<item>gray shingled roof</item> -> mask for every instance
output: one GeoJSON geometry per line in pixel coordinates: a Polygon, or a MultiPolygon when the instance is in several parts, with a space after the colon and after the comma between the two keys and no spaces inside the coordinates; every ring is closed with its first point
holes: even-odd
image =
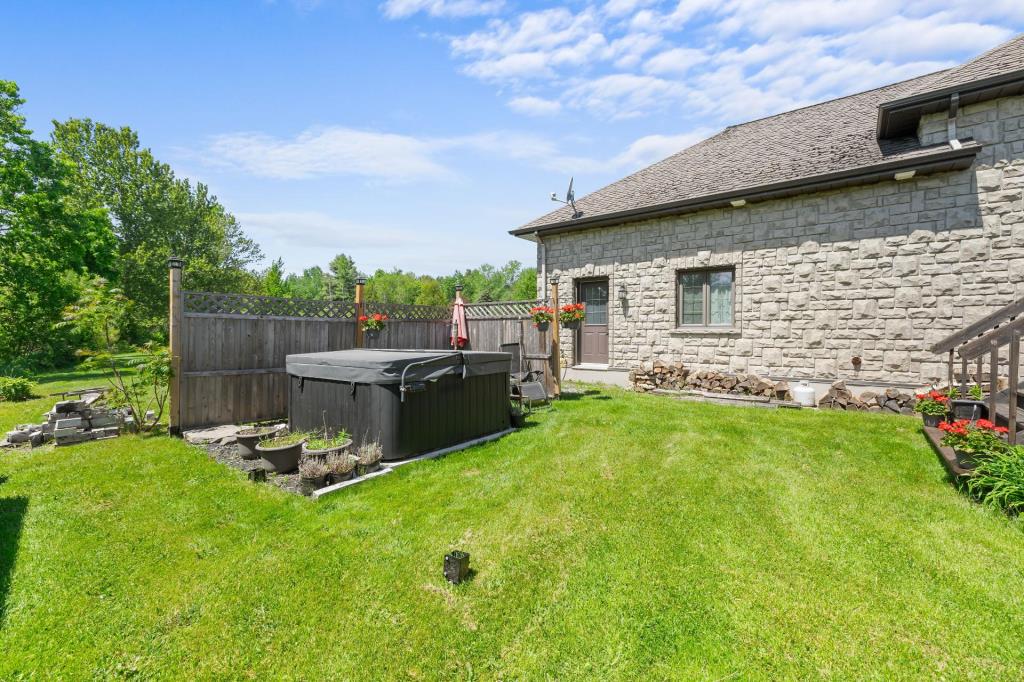
{"type": "MultiPolygon", "coordinates": [[[[752,189],[775,183],[807,178],[925,154],[915,137],[881,140],[876,138],[876,118],[881,103],[917,92],[942,78],[948,72],[938,72],[884,87],[730,127],[718,134],[577,200],[577,207],[584,218],[639,209],[735,190],[752,189]]],[[[545,227],[572,220],[571,208],[562,207],[523,226],[520,230],[545,227]]]]}
{"type": "Polygon", "coordinates": [[[956,88],[973,82],[1024,70],[1024,33],[1015,38],[984,53],[960,66],[951,69],[944,73],[942,77],[926,85],[913,94],[920,95],[935,91],[956,88]]]}

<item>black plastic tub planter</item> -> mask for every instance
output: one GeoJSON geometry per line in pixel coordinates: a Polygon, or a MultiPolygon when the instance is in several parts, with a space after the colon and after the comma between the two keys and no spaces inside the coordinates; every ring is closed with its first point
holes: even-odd
{"type": "Polygon", "coordinates": [[[349,449],[353,442],[351,438],[337,439],[327,439],[331,444],[327,447],[311,447],[309,443],[318,446],[321,441],[317,439],[312,438],[303,444],[302,452],[304,456],[313,457],[326,458],[330,456],[340,454],[349,449]]]}
{"type": "Polygon", "coordinates": [[[254,460],[259,458],[259,454],[256,451],[256,446],[260,441],[268,438],[276,434],[280,431],[287,428],[283,425],[276,425],[274,426],[254,427],[242,429],[236,434],[236,443],[237,451],[240,457],[245,460],[254,460]]]}
{"type": "Polygon", "coordinates": [[[290,473],[298,467],[302,452],[302,448],[306,437],[297,438],[294,442],[288,442],[289,436],[280,436],[263,441],[256,445],[256,451],[265,462],[270,470],[277,473],[290,473]]]}
{"type": "Polygon", "coordinates": [[[299,464],[300,484],[300,490],[302,494],[307,496],[312,495],[313,491],[326,486],[326,482],[329,470],[326,464],[321,460],[317,458],[307,458],[299,464]]]}

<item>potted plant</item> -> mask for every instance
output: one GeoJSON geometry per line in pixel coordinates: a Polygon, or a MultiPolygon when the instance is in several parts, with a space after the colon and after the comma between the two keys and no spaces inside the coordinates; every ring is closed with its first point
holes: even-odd
{"type": "Polygon", "coordinates": [[[326,463],[329,470],[330,481],[331,485],[352,479],[355,474],[356,458],[348,453],[341,452],[327,456],[326,463]]]}
{"type": "Polygon", "coordinates": [[[303,459],[299,465],[300,485],[301,492],[305,495],[311,495],[314,490],[324,487],[329,470],[327,464],[319,458],[313,457],[308,457],[303,459]]]}
{"type": "Polygon", "coordinates": [[[551,322],[554,320],[554,308],[547,306],[536,306],[530,309],[530,315],[534,325],[537,330],[543,332],[547,331],[551,322]]]}
{"type": "Polygon", "coordinates": [[[320,433],[312,434],[303,445],[303,454],[308,456],[325,458],[341,452],[351,446],[352,440],[346,432],[342,429],[332,436],[327,435],[326,431],[320,433]]]}
{"type": "Polygon", "coordinates": [[[359,321],[362,325],[362,329],[365,336],[370,339],[374,339],[378,337],[380,333],[383,329],[388,318],[387,314],[376,312],[369,315],[360,315],[359,321]]]}
{"type": "Polygon", "coordinates": [[[972,423],[968,420],[963,419],[951,422],[945,421],[939,423],[938,428],[945,433],[941,444],[953,448],[958,464],[964,468],[973,468],[979,459],[988,454],[1004,450],[1009,446],[1003,439],[1002,435],[1008,433],[1008,428],[997,426],[987,419],[979,419],[972,423]]]}
{"type": "Polygon", "coordinates": [[[359,447],[357,455],[357,475],[362,476],[371,473],[379,469],[383,454],[382,446],[377,442],[366,443],[359,447]]]}
{"type": "Polygon", "coordinates": [[[575,303],[562,306],[559,313],[559,322],[568,329],[577,330],[585,317],[585,307],[583,303],[575,303]]]}
{"type": "Polygon", "coordinates": [[[258,442],[287,429],[286,425],[280,424],[269,426],[252,426],[244,428],[237,432],[236,437],[236,444],[237,452],[242,459],[247,460],[253,460],[260,457],[255,448],[258,442]]]}
{"type": "Polygon", "coordinates": [[[517,429],[525,427],[525,415],[521,405],[514,402],[510,404],[510,418],[511,426],[517,429]]]}
{"type": "Polygon", "coordinates": [[[302,446],[309,435],[301,432],[281,434],[267,438],[256,444],[256,451],[271,470],[277,473],[290,473],[296,469],[301,458],[302,446]]]}
{"type": "Polygon", "coordinates": [[[949,398],[936,390],[932,390],[927,393],[921,393],[916,395],[917,401],[914,410],[922,414],[924,425],[927,427],[937,427],[941,421],[944,421],[948,412],[949,404],[949,398]]]}

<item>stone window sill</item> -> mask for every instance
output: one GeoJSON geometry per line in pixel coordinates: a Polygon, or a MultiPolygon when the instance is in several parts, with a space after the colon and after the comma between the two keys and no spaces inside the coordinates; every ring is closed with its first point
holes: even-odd
{"type": "Polygon", "coordinates": [[[726,336],[741,335],[741,329],[734,327],[697,326],[692,327],[678,327],[670,331],[670,335],[675,336],[726,336]]]}

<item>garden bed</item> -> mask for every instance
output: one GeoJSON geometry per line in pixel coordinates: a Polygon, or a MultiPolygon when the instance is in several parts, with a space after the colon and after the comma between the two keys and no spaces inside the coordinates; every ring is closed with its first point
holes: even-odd
{"type": "Polygon", "coordinates": [[[940,444],[944,435],[942,431],[934,427],[924,426],[923,429],[926,437],[929,443],[947,470],[954,479],[959,480],[970,476],[971,470],[961,466],[956,457],[954,450],[950,447],[940,444]]]}

